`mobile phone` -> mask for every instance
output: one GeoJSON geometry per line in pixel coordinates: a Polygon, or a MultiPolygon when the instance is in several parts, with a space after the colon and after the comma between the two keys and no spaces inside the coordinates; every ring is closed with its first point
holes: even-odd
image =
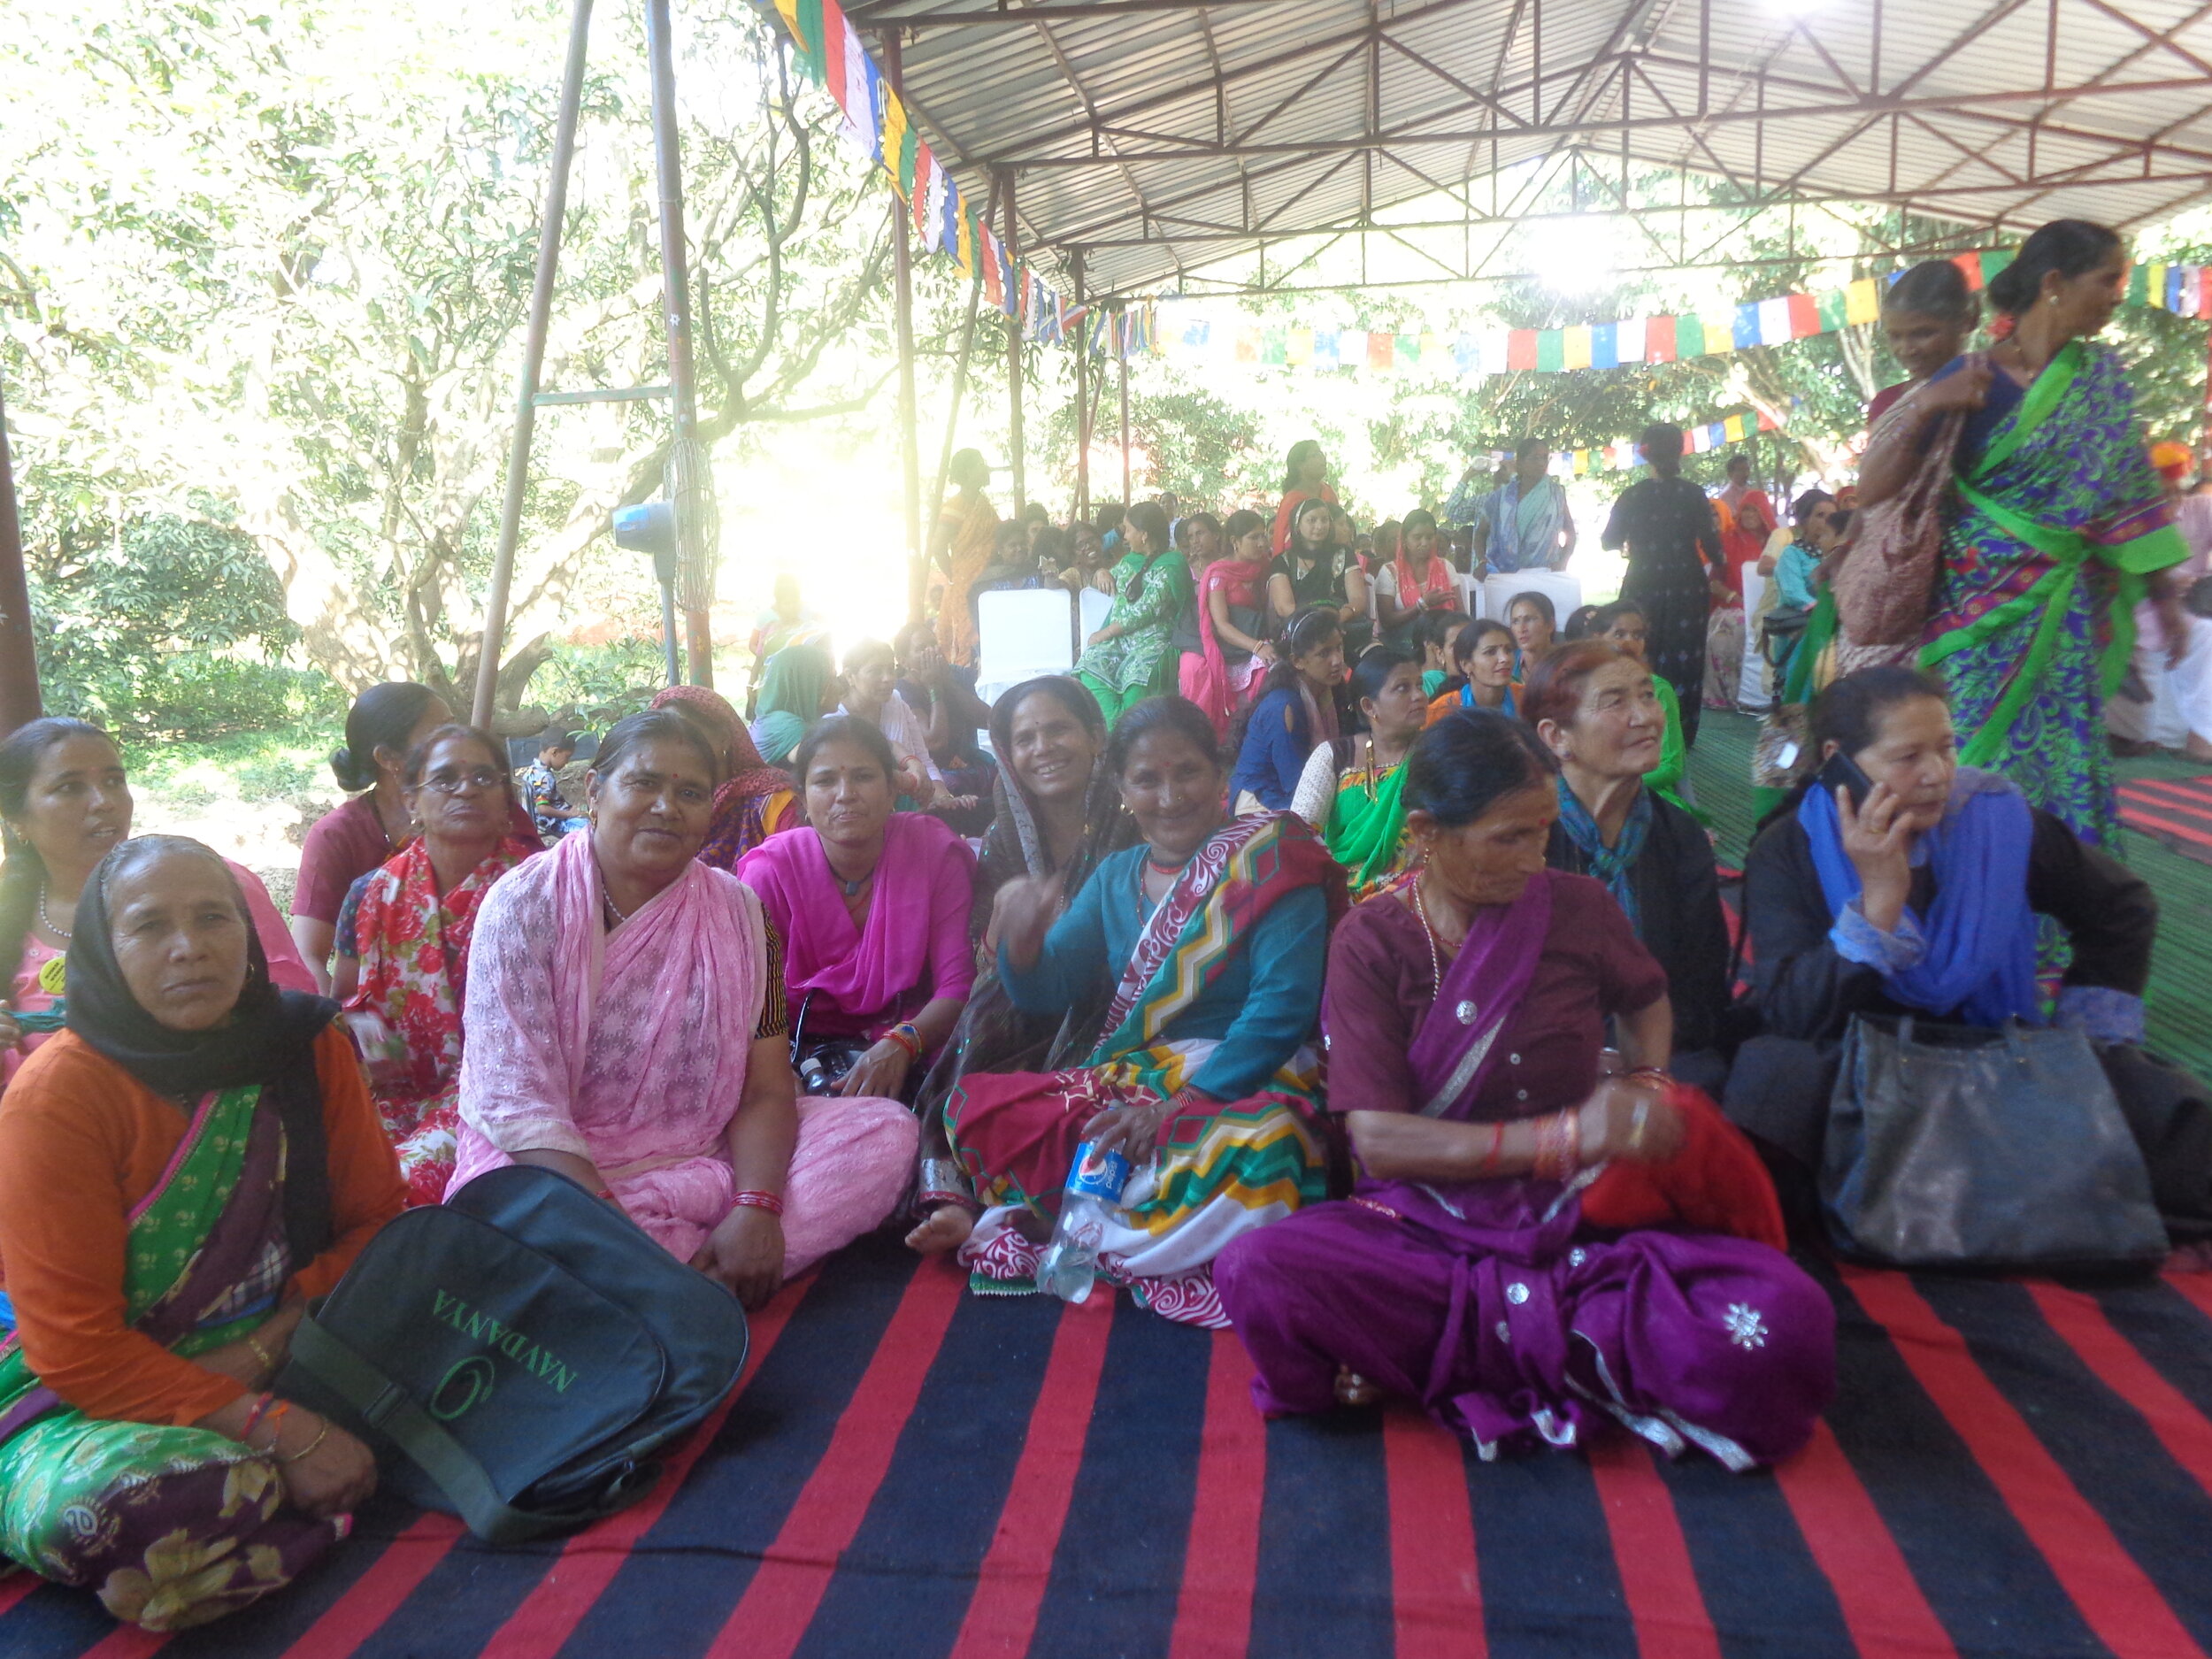
{"type": "Polygon", "coordinates": [[[1839,787],[1847,790],[1855,810],[1863,809],[1874,786],[1872,780],[1840,748],[1824,764],[1817,776],[1817,786],[1832,796],[1839,787]]]}

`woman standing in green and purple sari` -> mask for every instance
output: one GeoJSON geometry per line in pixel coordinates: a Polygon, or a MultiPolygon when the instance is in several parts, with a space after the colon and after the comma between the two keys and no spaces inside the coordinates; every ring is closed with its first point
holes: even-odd
{"type": "MultiPolygon", "coordinates": [[[[2087,341],[2108,323],[2125,292],[2129,263],[2125,247],[2110,230],[2079,220],[2058,220],[2038,230],[1989,288],[2001,336],[1982,370],[1961,357],[1933,380],[1963,373],[1985,381],[1960,438],[1935,603],[1920,661],[1947,681],[1964,745],[1961,764],[1999,772],[2086,841],[2111,846],[2118,827],[2102,703],[2131,652],[2135,602],[2147,594],[2159,603],[2169,639],[2186,639],[2162,572],[2188,556],[2172,526],[2118,356],[2087,341]]],[[[1878,500],[1900,485],[1869,470],[1863,499],[1878,500]]]]}

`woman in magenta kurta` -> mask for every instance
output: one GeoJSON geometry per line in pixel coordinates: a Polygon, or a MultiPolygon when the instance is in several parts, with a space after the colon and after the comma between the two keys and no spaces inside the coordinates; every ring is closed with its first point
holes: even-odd
{"type": "Polygon", "coordinates": [[[857,717],[836,716],[818,722],[794,756],[809,819],[806,826],[774,835],[741,858],[735,873],[756,892],[785,944],[784,980],[799,1032],[803,1069],[813,1045],[835,1038],[851,1064],[834,1066],[839,1094],[904,1097],[925,1073],[924,1061],[945,1041],[965,1005],[977,971],[968,929],[975,861],[964,841],[933,816],[894,811],[897,760],[879,728],[857,717]]]}

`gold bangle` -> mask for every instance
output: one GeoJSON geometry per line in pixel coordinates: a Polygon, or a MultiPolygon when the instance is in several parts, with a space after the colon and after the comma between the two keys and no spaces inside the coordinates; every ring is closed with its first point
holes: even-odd
{"type": "Polygon", "coordinates": [[[317,1450],[326,1439],[331,1431],[332,1425],[328,1419],[325,1419],[320,1432],[306,1447],[293,1454],[279,1456],[277,1460],[282,1464],[290,1464],[304,1459],[317,1450]]]}
{"type": "Polygon", "coordinates": [[[277,1362],[259,1342],[255,1335],[249,1334],[243,1340],[265,1371],[273,1373],[278,1369],[277,1362]]]}

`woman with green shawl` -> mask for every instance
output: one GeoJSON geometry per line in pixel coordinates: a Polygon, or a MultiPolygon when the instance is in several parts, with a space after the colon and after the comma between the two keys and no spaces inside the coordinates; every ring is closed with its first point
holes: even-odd
{"type": "Polygon", "coordinates": [[[809,727],[821,716],[826,694],[833,676],[831,662],[824,648],[811,643],[792,645],[769,657],[760,683],[751,734],[763,761],[771,766],[785,764],[809,727]]]}
{"type": "MultiPolygon", "coordinates": [[[[2113,231],[2079,220],[2058,220],[2035,232],[1987,290],[1999,318],[1985,368],[1962,357],[1930,380],[1932,391],[1962,373],[1986,384],[1962,401],[1969,411],[1955,449],[1936,598],[1919,660],[1948,684],[1964,764],[1998,772],[2085,841],[2110,848],[2116,839],[2117,812],[2102,704],[2132,653],[2135,604],[2147,595],[2160,605],[2168,641],[2187,638],[2163,572],[2187,558],[2187,547],[2173,526],[2118,356],[2087,341],[2108,323],[2128,288],[2128,250],[2113,231]]],[[[1904,480],[1870,467],[1861,498],[1870,504],[1901,488],[1904,480]]]]}
{"type": "Polygon", "coordinates": [[[1402,795],[1405,758],[1424,727],[1427,716],[1420,660],[1411,649],[1379,645],[1363,654],[1351,679],[1367,728],[1364,733],[1322,742],[1312,751],[1294,795],[1292,809],[1322,834],[1331,855],[1346,871],[1355,903],[1371,895],[1405,868],[1408,849],[1402,795]]]}
{"type": "Polygon", "coordinates": [[[1075,666],[1075,675],[1094,695],[1111,727],[1128,708],[1158,692],[1174,690],[1180,654],[1171,649],[1175,625],[1192,606],[1192,578],[1185,557],[1172,550],[1166,515],[1155,503],[1140,503],[1128,510],[1124,525],[1132,549],[1113,569],[1114,602],[1106,624],[1092,634],[1075,666]]]}

